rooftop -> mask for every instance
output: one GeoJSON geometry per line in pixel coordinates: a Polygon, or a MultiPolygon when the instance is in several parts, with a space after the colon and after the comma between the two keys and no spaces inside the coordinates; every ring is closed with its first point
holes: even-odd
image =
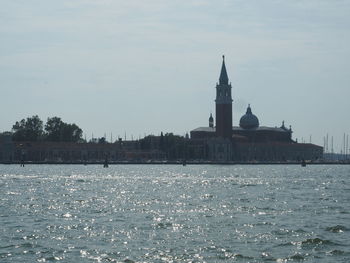
{"type": "MultiPolygon", "coordinates": [[[[273,127],[261,126],[257,127],[259,128],[254,128],[248,130],[250,131],[266,131],[283,132],[289,132],[288,130],[278,127],[273,127]]],[[[213,127],[199,127],[195,129],[190,132],[215,132],[217,128],[213,127]]],[[[234,131],[249,131],[247,130],[237,126],[235,126],[231,128],[234,131]]]]}

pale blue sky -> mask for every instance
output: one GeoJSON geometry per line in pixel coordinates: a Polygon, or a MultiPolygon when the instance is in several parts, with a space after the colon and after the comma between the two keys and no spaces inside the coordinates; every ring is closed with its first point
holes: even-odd
{"type": "Polygon", "coordinates": [[[198,126],[207,126],[210,112],[215,113],[215,85],[218,80],[222,54],[225,54],[228,74],[233,86],[234,112],[234,125],[238,125],[240,116],[244,115],[248,102],[263,126],[280,126],[283,120],[294,129],[293,138],[309,140],[311,134],[313,142],[323,145],[323,136],[327,133],[334,136],[338,149],[344,133],[350,133],[349,113],[350,109],[350,1],[340,0],[297,0],[293,1],[257,0],[198,1],[194,0],[161,1],[75,0],[0,0],[0,88],[1,94],[0,113],[0,131],[10,130],[15,121],[37,114],[45,121],[47,117],[58,116],[67,122],[74,122],[82,128],[88,137],[108,135],[112,132],[114,137],[127,133],[128,138],[151,133],[172,132],[182,135],[198,126]]]}

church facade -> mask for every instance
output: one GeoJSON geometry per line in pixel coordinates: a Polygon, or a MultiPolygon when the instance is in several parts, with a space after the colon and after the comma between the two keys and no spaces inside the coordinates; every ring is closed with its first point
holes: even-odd
{"type": "Polygon", "coordinates": [[[212,113],[209,118],[209,125],[205,127],[200,127],[193,130],[190,133],[192,144],[196,146],[197,158],[218,161],[287,161],[314,160],[321,159],[323,155],[323,148],[314,144],[298,143],[292,139],[292,130],[290,125],[288,129],[284,123],[279,127],[274,127],[260,126],[257,116],[253,114],[249,104],[246,112],[240,119],[239,126],[232,126],[232,86],[229,80],[226,68],[224,55],[223,57],[219,81],[216,85],[216,97],[215,102],[216,106],[215,121],[215,127],[212,113]]]}

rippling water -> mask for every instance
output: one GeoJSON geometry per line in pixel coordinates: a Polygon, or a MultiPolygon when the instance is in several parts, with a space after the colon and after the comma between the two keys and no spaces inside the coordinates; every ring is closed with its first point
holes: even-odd
{"type": "Polygon", "coordinates": [[[350,166],[310,166],[303,168],[296,165],[249,166],[163,165],[116,165],[106,169],[101,166],[57,165],[29,165],[25,167],[0,165],[0,262],[45,262],[49,261],[72,262],[279,262],[350,262],[350,166]]]}

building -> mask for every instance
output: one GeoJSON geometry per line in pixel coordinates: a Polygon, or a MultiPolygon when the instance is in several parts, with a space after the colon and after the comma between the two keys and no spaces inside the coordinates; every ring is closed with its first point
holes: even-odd
{"type": "Polygon", "coordinates": [[[112,162],[129,162],[170,161],[189,160],[211,162],[281,162],[322,159],[323,153],[323,148],[313,144],[298,143],[292,139],[292,127],[287,128],[284,123],[279,127],[260,126],[259,118],[254,114],[249,104],[246,112],[241,118],[238,126],[233,126],[232,119],[233,111],[232,86],[229,80],[225,64],[225,57],[223,57],[219,81],[216,85],[215,111],[215,118],[210,114],[208,126],[196,128],[190,132],[190,138],[176,135],[169,133],[158,136],[151,135],[136,141],[125,141],[119,140],[113,143],[79,142],[26,141],[20,142],[12,141],[12,133],[5,133],[0,136],[0,161],[7,163],[16,162],[59,163],[102,162],[106,159],[112,162]]]}
{"type": "Polygon", "coordinates": [[[5,162],[12,162],[12,161],[14,158],[14,151],[15,147],[13,142],[12,141],[12,135],[9,133],[2,133],[4,134],[0,134],[0,161],[5,162]]]}
{"type": "Polygon", "coordinates": [[[118,141],[114,143],[90,143],[62,142],[32,141],[18,142],[13,142],[10,137],[2,141],[0,136],[0,162],[7,163],[25,161],[23,162],[46,163],[73,163],[96,162],[102,162],[106,159],[111,162],[131,162],[129,161],[145,162],[151,160],[164,160],[165,156],[163,152],[157,149],[143,149],[138,141],[118,141]]]}
{"type": "Polygon", "coordinates": [[[323,148],[313,144],[302,144],[298,143],[292,139],[292,127],[286,128],[283,120],[281,127],[272,127],[260,126],[258,117],[252,113],[251,105],[248,105],[246,113],[240,119],[239,126],[232,126],[232,86],[229,80],[225,64],[225,58],[223,55],[223,59],[219,79],[219,83],[216,84],[216,100],[215,98],[216,114],[215,116],[216,126],[214,126],[214,119],[211,113],[209,120],[209,126],[196,128],[190,132],[192,144],[196,146],[196,151],[204,154],[196,157],[200,158],[218,161],[296,161],[304,159],[313,160],[322,158],[323,152],[323,148]],[[200,144],[202,149],[198,150],[200,144]]]}

